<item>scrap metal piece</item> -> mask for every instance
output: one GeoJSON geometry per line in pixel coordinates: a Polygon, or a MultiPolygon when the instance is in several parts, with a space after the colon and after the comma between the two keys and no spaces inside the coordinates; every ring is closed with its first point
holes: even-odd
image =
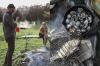
{"type": "Polygon", "coordinates": [[[80,41],[79,39],[74,39],[72,40],[71,40],[67,42],[58,50],[56,54],[53,55],[50,59],[50,61],[53,61],[60,58],[64,58],[66,55],[67,57],[74,52],[78,45],[80,41]]]}

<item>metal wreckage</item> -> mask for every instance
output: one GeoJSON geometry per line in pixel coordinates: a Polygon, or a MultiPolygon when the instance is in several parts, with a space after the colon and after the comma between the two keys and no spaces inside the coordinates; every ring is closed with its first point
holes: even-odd
{"type": "MultiPolygon", "coordinates": [[[[99,19],[100,18],[99,16],[94,9],[93,9],[91,4],[92,0],[51,0],[50,6],[51,10],[51,15],[50,22],[52,26],[51,27],[52,31],[51,32],[51,42],[50,47],[51,45],[50,52],[50,62],[51,66],[94,66],[94,60],[96,56],[96,47],[98,38],[97,35],[99,19]]],[[[96,65],[96,66],[100,66],[100,65],[96,65]]]]}

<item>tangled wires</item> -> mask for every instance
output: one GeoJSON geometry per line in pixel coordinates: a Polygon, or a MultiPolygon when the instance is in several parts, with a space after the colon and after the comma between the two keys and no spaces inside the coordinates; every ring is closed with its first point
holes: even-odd
{"type": "Polygon", "coordinates": [[[73,10],[70,11],[65,17],[66,17],[65,21],[64,21],[66,25],[65,26],[68,31],[72,34],[75,34],[80,35],[85,32],[90,30],[92,22],[92,16],[89,12],[88,14],[87,11],[82,8],[78,7],[80,8],[77,8],[73,10]]]}

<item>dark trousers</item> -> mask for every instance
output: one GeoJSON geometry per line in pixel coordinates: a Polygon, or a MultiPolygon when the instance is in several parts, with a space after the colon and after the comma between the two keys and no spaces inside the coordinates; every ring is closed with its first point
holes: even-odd
{"type": "Polygon", "coordinates": [[[43,39],[43,43],[45,47],[47,43],[47,37],[44,36],[42,39],[43,39]]]}
{"type": "Polygon", "coordinates": [[[44,34],[40,33],[39,32],[39,37],[43,39],[43,43],[45,47],[47,43],[47,38],[44,34]]]}
{"type": "Polygon", "coordinates": [[[4,61],[4,66],[12,66],[12,57],[14,52],[15,46],[15,38],[13,37],[11,37],[6,40],[6,41],[8,44],[8,49],[6,54],[5,63],[4,61]]]}

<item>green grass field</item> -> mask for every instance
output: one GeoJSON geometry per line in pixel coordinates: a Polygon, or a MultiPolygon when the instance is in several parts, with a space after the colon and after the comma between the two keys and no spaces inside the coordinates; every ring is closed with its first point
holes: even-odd
{"type": "MultiPolygon", "coordinates": [[[[2,27],[2,25],[0,22],[0,66],[2,66],[2,65],[4,62],[7,49],[7,44],[4,39],[2,27]]],[[[35,26],[29,29],[20,29],[20,32],[16,33],[16,36],[17,38],[25,35],[38,35],[39,29],[37,26],[35,26]]],[[[26,49],[25,48],[26,40],[24,39],[16,39],[15,51],[13,57],[14,58],[16,58],[20,53],[21,55],[22,50],[26,49]]],[[[30,50],[32,50],[40,47],[41,45],[42,47],[42,39],[38,38],[30,38],[28,41],[28,45],[27,49],[30,50]]],[[[19,63],[13,62],[14,66],[19,66],[17,64],[19,63]]],[[[15,60],[14,59],[14,61],[15,61],[15,60]]]]}

